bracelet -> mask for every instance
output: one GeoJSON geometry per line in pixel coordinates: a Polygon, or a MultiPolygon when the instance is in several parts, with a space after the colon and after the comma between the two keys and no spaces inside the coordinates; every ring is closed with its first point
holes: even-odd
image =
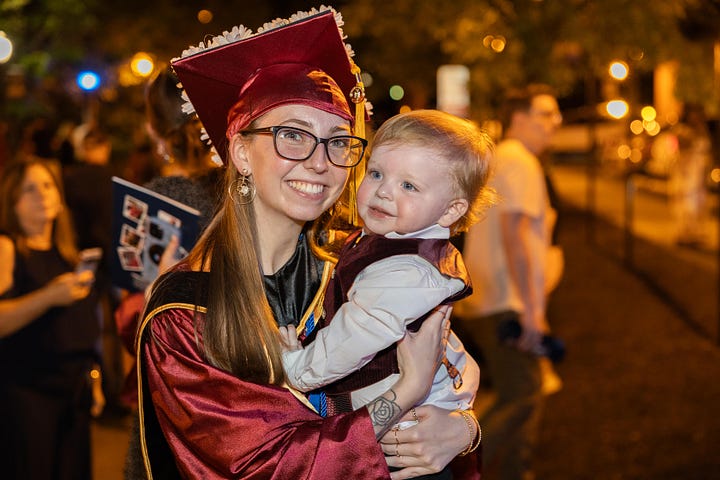
{"type": "Polygon", "coordinates": [[[457,410],[457,412],[461,414],[466,422],[470,439],[468,446],[457,456],[464,456],[476,450],[480,445],[482,438],[482,432],[478,421],[473,414],[465,410],[457,410]],[[477,429],[477,433],[473,436],[473,422],[477,429]]]}

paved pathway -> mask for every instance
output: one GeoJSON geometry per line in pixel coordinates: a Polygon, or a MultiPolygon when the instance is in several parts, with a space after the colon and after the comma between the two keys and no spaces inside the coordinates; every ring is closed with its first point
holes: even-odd
{"type": "Polygon", "coordinates": [[[585,213],[577,209],[583,195],[584,171],[568,166],[556,170],[556,186],[565,205],[559,238],[567,256],[565,277],[550,303],[550,318],[556,333],[567,341],[568,357],[557,369],[565,382],[563,390],[549,398],[538,455],[538,479],[720,479],[720,349],[717,342],[717,268],[715,252],[697,253],[674,248],[671,239],[671,221],[661,196],[638,191],[637,228],[640,237],[635,241],[633,262],[629,266],[624,255],[622,231],[617,228],[622,196],[617,183],[603,178],[598,183],[598,208],[601,218],[595,222],[593,238],[589,240],[585,213]]]}

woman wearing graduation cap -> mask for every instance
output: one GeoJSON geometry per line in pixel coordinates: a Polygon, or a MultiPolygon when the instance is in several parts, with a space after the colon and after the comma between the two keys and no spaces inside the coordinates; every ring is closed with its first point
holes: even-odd
{"type": "Polygon", "coordinates": [[[390,390],[356,412],[325,418],[318,416],[302,396],[285,385],[278,325],[298,324],[301,329],[313,324],[333,265],[328,250],[334,239],[318,220],[334,209],[354,166],[361,162],[367,142],[363,139],[364,97],[357,67],[350,59],[339,30],[340,15],[325,7],[264,26],[256,35],[241,27],[186,52],[172,64],[188,97],[189,109],[196,111],[227,170],[221,207],[188,257],[155,283],[138,336],[140,442],[146,474],[151,478],[263,478],[360,479],[390,478],[388,467],[406,467],[391,478],[410,478],[438,471],[466,447],[469,426],[462,415],[429,407],[416,409],[421,423],[410,433],[388,429],[426,395],[439,360],[448,311],[438,310],[416,335],[408,334],[398,347],[401,378],[390,390]]]}

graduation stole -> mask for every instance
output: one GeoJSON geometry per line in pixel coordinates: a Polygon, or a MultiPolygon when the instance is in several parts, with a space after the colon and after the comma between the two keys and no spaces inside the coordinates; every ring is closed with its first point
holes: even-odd
{"type": "Polygon", "coordinates": [[[325,260],[320,285],[317,292],[310,305],[306,310],[296,329],[298,338],[302,341],[314,331],[323,315],[323,306],[326,292],[329,281],[332,277],[335,266],[333,262],[325,260]]]}

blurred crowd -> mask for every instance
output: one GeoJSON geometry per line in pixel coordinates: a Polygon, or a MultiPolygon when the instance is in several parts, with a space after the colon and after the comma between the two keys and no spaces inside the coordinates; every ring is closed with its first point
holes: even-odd
{"type": "MultiPolygon", "coordinates": [[[[199,123],[181,112],[181,100],[175,76],[168,68],[158,71],[145,90],[146,121],[131,154],[122,159],[113,148],[114,136],[98,117],[81,124],[38,117],[19,127],[0,122],[0,351],[3,365],[0,384],[0,407],[4,413],[0,428],[0,444],[6,469],[12,478],[90,478],[90,416],[125,416],[132,410],[135,391],[131,347],[135,324],[144,304],[143,292],[129,292],[116,287],[111,278],[112,228],[113,216],[112,177],[116,175],[200,210],[203,223],[211,217],[214,204],[214,165],[209,159],[209,148],[200,140],[199,123]],[[100,251],[99,259],[84,259],[84,254],[100,251]],[[125,346],[119,335],[128,331],[125,346]],[[11,130],[22,131],[13,139],[11,130]]],[[[170,265],[175,253],[174,249],[164,261],[170,265]]]]}

